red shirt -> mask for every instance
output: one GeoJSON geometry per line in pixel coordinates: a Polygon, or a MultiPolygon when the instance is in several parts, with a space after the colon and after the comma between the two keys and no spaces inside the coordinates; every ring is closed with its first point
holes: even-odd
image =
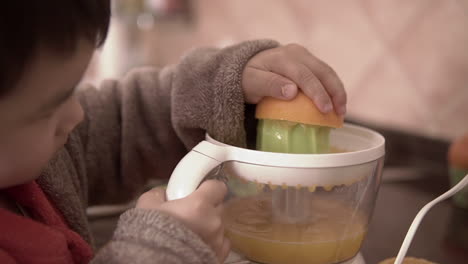
{"type": "Polygon", "coordinates": [[[31,218],[24,217],[4,209],[0,208],[0,263],[8,264],[13,263],[33,263],[37,264],[46,263],[50,264],[75,263],[87,263],[91,260],[93,253],[91,248],[81,236],[69,228],[62,215],[49,200],[38,184],[34,180],[33,182],[13,187],[3,190],[7,195],[15,201],[30,214],[31,218]]]}

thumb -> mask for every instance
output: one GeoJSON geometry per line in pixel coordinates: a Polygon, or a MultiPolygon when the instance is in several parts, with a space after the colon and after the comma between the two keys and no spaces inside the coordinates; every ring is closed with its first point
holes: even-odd
{"type": "Polygon", "coordinates": [[[292,81],[280,75],[271,72],[260,70],[255,69],[250,72],[249,81],[245,83],[246,87],[244,87],[246,96],[247,102],[252,103],[258,103],[263,97],[268,96],[283,100],[288,100],[292,99],[296,96],[298,89],[297,85],[292,81]]]}
{"type": "Polygon", "coordinates": [[[159,206],[165,202],[166,202],[166,191],[164,187],[156,187],[142,194],[139,198],[136,205],[137,208],[154,209],[158,208],[159,206]]]}
{"type": "Polygon", "coordinates": [[[153,196],[154,197],[153,202],[155,205],[156,206],[166,202],[166,188],[161,186],[158,186],[149,191],[153,196]]]}

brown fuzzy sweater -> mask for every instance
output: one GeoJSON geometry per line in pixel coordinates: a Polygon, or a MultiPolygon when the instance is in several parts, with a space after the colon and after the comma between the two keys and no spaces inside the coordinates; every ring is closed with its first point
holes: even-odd
{"type": "MultiPolygon", "coordinates": [[[[278,46],[276,42],[264,40],[246,42],[220,50],[207,48],[195,50],[184,57],[178,65],[158,70],[151,68],[141,69],[133,71],[120,81],[105,81],[99,89],[87,86],[79,95],[86,113],[85,121],[70,135],[68,143],[48,165],[38,182],[65,217],[70,227],[92,244],[93,240],[85,212],[86,207],[90,205],[128,201],[138,193],[150,177],[167,179],[175,166],[187,150],[203,139],[206,131],[220,141],[239,146],[245,146],[244,111],[244,100],[241,85],[242,71],[248,60],[258,52],[278,46]]],[[[130,209],[122,215],[112,240],[96,253],[93,263],[217,263],[214,253],[198,236],[174,218],[155,211],[139,209],[130,209]]]]}

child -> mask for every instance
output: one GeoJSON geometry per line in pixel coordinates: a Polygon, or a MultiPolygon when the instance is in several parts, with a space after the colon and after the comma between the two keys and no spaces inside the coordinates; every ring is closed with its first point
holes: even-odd
{"type": "Polygon", "coordinates": [[[112,240],[96,253],[92,251],[93,242],[85,212],[88,205],[129,201],[150,177],[167,178],[184,153],[202,139],[206,131],[218,140],[238,146],[245,146],[244,120],[252,116],[244,116],[244,103],[256,104],[263,96],[272,96],[286,100],[294,98],[299,88],[313,99],[322,112],[334,111],[345,114],[346,95],[339,79],[329,67],[298,45],[283,46],[268,40],[246,42],[223,49],[198,49],[185,56],[179,64],[159,70],[151,68],[134,70],[121,80],[103,82],[100,88],[86,87],[75,92],[75,88],[88,64],[94,49],[103,43],[108,29],[110,10],[109,0],[6,1],[0,10],[0,125],[0,263],[215,263],[224,261],[229,251],[229,242],[224,238],[220,206],[227,188],[219,181],[207,181],[191,195],[182,199],[166,202],[163,191],[156,189],[142,195],[134,208],[122,215],[112,240]]]}

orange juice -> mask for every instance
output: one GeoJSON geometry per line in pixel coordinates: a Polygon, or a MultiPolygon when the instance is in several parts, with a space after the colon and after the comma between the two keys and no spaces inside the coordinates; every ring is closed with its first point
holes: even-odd
{"type": "Polygon", "coordinates": [[[323,264],[338,263],[354,257],[357,253],[365,236],[366,231],[364,218],[352,209],[336,201],[324,200],[316,200],[311,203],[310,208],[303,209],[312,211],[309,221],[302,223],[286,223],[276,222],[272,216],[271,196],[261,196],[233,199],[227,203],[225,213],[226,233],[231,242],[233,249],[251,260],[262,263],[275,264],[323,264]]]}

